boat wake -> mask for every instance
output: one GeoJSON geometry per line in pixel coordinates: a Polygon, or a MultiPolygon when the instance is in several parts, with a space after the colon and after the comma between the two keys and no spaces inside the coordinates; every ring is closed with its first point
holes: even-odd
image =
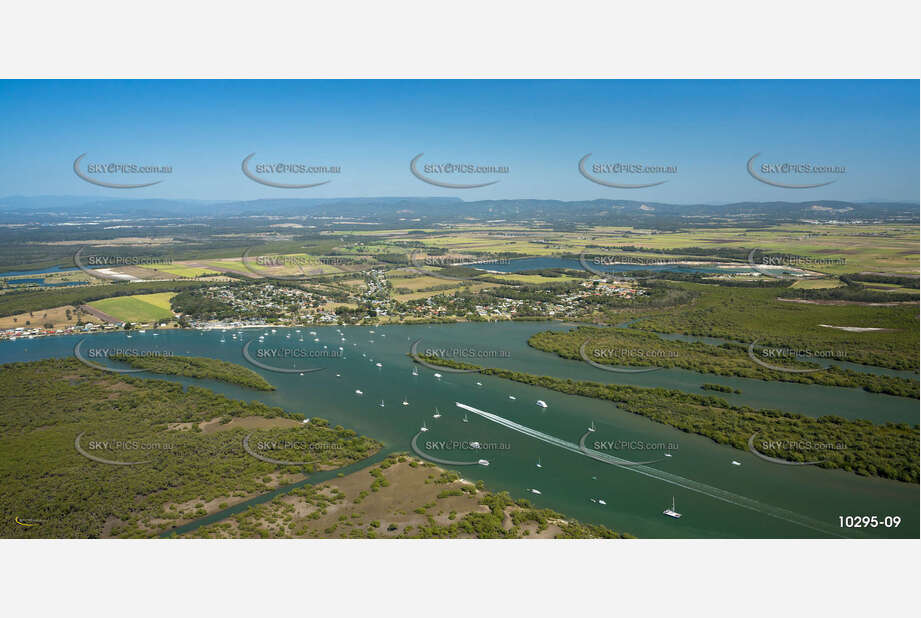
{"type": "Polygon", "coordinates": [[[825,534],[841,538],[846,538],[835,528],[817,520],[728,491],[661,470],[586,448],[579,445],[533,429],[496,415],[456,401],[456,406],[491,421],[528,436],[580,455],[677,486],[744,508],[825,534]]]}

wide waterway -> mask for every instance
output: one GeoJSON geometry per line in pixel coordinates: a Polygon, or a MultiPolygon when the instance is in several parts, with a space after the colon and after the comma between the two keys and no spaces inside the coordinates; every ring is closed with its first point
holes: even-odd
{"type": "MultiPolygon", "coordinates": [[[[260,401],[306,415],[322,417],[384,442],[385,452],[408,451],[423,422],[428,429],[416,441],[422,451],[440,459],[463,462],[487,459],[490,465],[455,466],[467,480],[484,480],[488,487],[583,520],[644,537],[700,537],[785,538],[846,536],[919,537],[919,486],[808,466],[779,465],[623,411],[609,402],[573,396],[479,374],[458,374],[414,365],[409,356],[410,345],[421,338],[419,353],[443,348],[456,360],[556,377],[674,388],[701,395],[700,384],[716,382],[741,388],[743,394],[724,396],[733,403],[794,411],[815,416],[830,414],[876,421],[918,422],[918,401],[852,389],[734,379],[670,369],[632,375],[612,373],[530,348],[525,341],[534,331],[570,328],[556,322],[365,327],[313,327],[243,330],[235,340],[232,332],[180,330],[105,333],[85,337],[82,350],[116,348],[218,358],[251,367],[279,388],[265,393],[217,382],[146,374],[134,374],[204,386],[232,398],[260,401]],[[258,361],[287,369],[325,367],[324,371],[287,374],[255,368],[242,357],[243,344],[265,333],[264,342],[253,341],[250,351],[255,358],[259,350],[343,350],[344,357],[277,361],[263,355],[258,361]],[[633,462],[655,461],[644,467],[616,466],[573,450],[593,421],[597,431],[587,437],[586,445],[619,440],[621,447],[603,450],[604,454],[633,462]],[[900,516],[899,528],[839,529],[840,515],[900,516]],[[456,401],[502,418],[503,423],[456,407],[456,401]],[[481,449],[440,447],[439,442],[480,442],[481,449]],[[674,496],[681,519],[672,519],[661,514],[674,496]],[[477,356],[458,357],[457,349],[471,351],[477,356]],[[442,417],[432,418],[437,406],[442,417]]],[[[0,342],[0,363],[70,356],[81,335],[0,342]]]]}

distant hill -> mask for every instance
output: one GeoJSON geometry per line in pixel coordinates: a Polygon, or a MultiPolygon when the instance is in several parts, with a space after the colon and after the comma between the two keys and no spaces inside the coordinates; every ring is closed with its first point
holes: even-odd
{"type": "Polygon", "coordinates": [[[317,217],[355,218],[375,220],[420,220],[424,222],[477,220],[540,221],[555,225],[576,224],[609,224],[663,227],[693,224],[759,223],[794,222],[803,220],[862,222],[919,222],[919,204],[904,202],[853,202],[826,200],[799,202],[742,202],[726,204],[678,204],[604,199],[573,201],[522,199],[465,201],[457,197],[285,198],[238,201],[228,200],[218,201],[108,197],[48,196],[11,196],[0,198],[0,223],[35,222],[39,220],[134,218],[221,218],[246,216],[317,217]]]}

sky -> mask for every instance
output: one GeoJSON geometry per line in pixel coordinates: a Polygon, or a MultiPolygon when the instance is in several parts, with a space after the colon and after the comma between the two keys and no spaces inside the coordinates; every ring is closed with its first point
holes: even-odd
{"type": "Polygon", "coordinates": [[[0,81],[0,196],[71,195],[129,198],[186,198],[216,200],[307,197],[447,196],[465,199],[624,199],[684,204],[747,201],[874,200],[919,201],[919,81],[802,80],[702,81],[483,80],[409,81],[206,81],[0,81]],[[791,189],[758,182],[745,167],[756,152],[755,171],[763,164],[802,163],[840,168],[834,173],[780,175],[767,169],[760,176],[786,184],[834,183],[817,188],[791,189]],[[88,173],[87,164],[169,165],[171,173],[156,175],[88,173]],[[340,167],[336,174],[274,174],[256,166],[277,163],[340,167]],[[504,166],[508,173],[440,174],[425,166],[440,163],[504,166]],[[609,163],[674,167],[671,173],[608,173],[592,165],[609,163]],[[118,189],[93,185],[74,174],[74,159],[86,152],[79,166],[90,178],[127,185],[163,180],[153,187],[118,189]],[[291,189],[266,186],[244,176],[240,163],[253,152],[248,168],[258,177],[282,184],[329,183],[309,188],[291,189]],[[429,179],[455,184],[499,183],[477,188],[448,188],[424,182],[410,172],[410,161],[422,152],[417,169],[429,179]],[[605,186],[586,179],[578,170],[579,159],[591,152],[585,167],[596,178],[616,184],[663,184],[633,189],[605,186]]]}

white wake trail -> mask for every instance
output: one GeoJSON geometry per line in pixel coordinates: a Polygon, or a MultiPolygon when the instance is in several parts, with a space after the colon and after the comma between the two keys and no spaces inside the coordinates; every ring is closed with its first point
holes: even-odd
{"type": "Polygon", "coordinates": [[[456,406],[491,421],[528,436],[564,449],[619,468],[671,484],[738,506],[826,534],[841,538],[846,538],[836,529],[819,521],[782,508],[766,504],[750,498],[677,475],[644,465],[639,465],[624,459],[589,449],[583,449],[576,444],[519,424],[513,421],[456,401],[456,406]]]}

